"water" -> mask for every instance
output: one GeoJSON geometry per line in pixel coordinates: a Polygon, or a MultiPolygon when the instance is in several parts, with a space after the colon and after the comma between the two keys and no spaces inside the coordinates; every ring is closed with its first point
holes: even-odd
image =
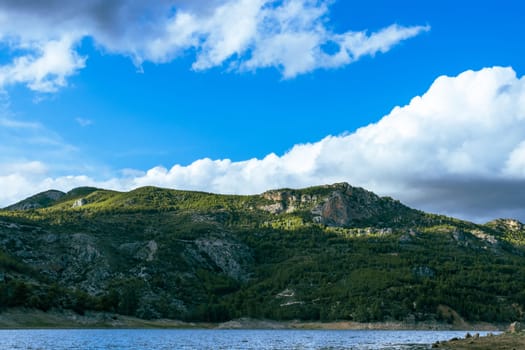
{"type": "MultiPolygon", "coordinates": [[[[289,349],[315,349],[332,350],[355,349],[363,350],[382,349],[402,350],[423,349],[430,349],[432,343],[457,337],[465,337],[466,331],[383,331],[343,330],[147,330],[127,329],[125,330],[0,330],[0,349],[63,350],[81,349],[86,350],[119,349],[147,350],[198,349],[260,349],[264,350],[289,349]]],[[[471,330],[471,334],[477,333],[471,330]]]]}

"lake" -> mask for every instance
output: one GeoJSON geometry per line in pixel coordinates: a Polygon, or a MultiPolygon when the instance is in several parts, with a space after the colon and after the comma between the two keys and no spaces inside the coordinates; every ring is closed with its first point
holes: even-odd
{"type": "MultiPolygon", "coordinates": [[[[362,350],[381,349],[430,349],[432,343],[456,337],[464,337],[467,331],[376,331],[354,330],[197,330],[158,330],[128,329],[110,330],[94,329],[92,330],[0,330],[0,349],[34,349],[43,350],[80,349],[84,350],[123,349],[137,350],[148,349],[162,350],[175,349],[307,349],[337,350],[341,349],[358,349],[362,350]]],[[[482,336],[487,332],[479,332],[482,336]]],[[[471,335],[477,332],[471,331],[471,335]]]]}

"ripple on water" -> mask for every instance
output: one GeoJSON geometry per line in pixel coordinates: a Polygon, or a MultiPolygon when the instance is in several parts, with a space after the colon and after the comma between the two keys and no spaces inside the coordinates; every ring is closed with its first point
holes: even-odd
{"type": "MultiPolygon", "coordinates": [[[[354,330],[193,330],[131,330],[0,330],[0,349],[49,350],[100,350],[111,349],[128,350],[214,349],[259,349],[266,350],[289,349],[299,349],[346,350],[350,349],[369,350],[417,350],[430,349],[433,343],[457,337],[465,337],[466,331],[376,331],[354,330]]],[[[470,331],[484,336],[487,332],[470,331]]]]}

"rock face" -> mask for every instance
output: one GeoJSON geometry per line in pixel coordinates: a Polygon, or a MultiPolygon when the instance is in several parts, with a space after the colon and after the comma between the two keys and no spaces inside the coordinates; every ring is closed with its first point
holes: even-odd
{"type": "Polygon", "coordinates": [[[96,294],[105,288],[106,283],[111,276],[111,271],[108,258],[99,248],[99,243],[93,236],[82,233],[67,235],[52,233],[35,226],[23,225],[12,226],[0,225],[0,250],[8,252],[13,256],[18,258],[24,263],[37,267],[39,272],[43,275],[66,285],[77,285],[92,294],[96,294]]]}
{"type": "Polygon", "coordinates": [[[87,200],[85,198],[81,198],[77,200],[73,203],[72,208],[76,208],[81,207],[87,204],[87,200]]]}
{"type": "Polygon", "coordinates": [[[519,322],[514,322],[510,324],[509,328],[509,332],[512,333],[518,333],[523,331],[524,329],[521,323],[519,322]]]}
{"type": "Polygon", "coordinates": [[[514,219],[498,219],[490,222],[485,225],[501,230],[503,230],[513,232],[521,232],[525,231],[525,225],[519,221],[514,219]]]}
{"type": "Polygon", "coordinates": [[[240,281],[244,281],[248,279],[249,275],[247,267],[253,263],[252,253],[250,251],[246,246],[223,236],[224,237],[215,237],[196,239],[195,244],[201,254],[203,253],[210,258],[214,265],[220,269],[220,271],[234,279],[240,281]]]}
{"type": "Polygon", "coordinates": [[[519,222],[518,220],[512,219],[502,219],[501,222],[506,228],[512,231],[519,231],[524,230],[524,226],[523,223],[519,222]]]}
{"type": "Polygon", "coordinates": [[[396,217],[413,214],[415,212],[400,203],[389,198],[380,197],[369,191],[357,187],[353,187],[346,183],[335,185],[335,189],[322,205],[321,210],[321,222],[330,226],[339,226],[344,227],[369,221],[380,222],[386,219],[393,221],[397,220],[396,217]]]}
{"type": "Polygon", "coordinates": [[[290,213],[298,210],[307,208],[318,203],[318,195],[301,194],[296,190],[285,189],[283,190],[273,190],[265,192],[261,196],[265,199],[275,203],[261,206],[260,209],[267,211],[273,214],[278,214],[283,212],[290,213]]]}
{"type": "Polygon", "coordinates": [[[517,220],[513,219],[497,219],[486,224],[489,226],[495,227],[497,228],[515,232],[525,230],[525,225],[517,220]]]}
{"type": "Polygon", "coordinates": [[[350,189],[349,191],[334,191],[332,194],[321,207],[321,222],[328,225],[335,226],[345,226],[350,224],[353,219],[361,218],[363,214],[353,208],[351,197],[352,193],[350,189]]]}
{"type": "Polygon", "coordinates": [[[267,200],[274,202],[260,207],[260,209],[276,214],[285,212],[290,213],[298,211],[309,211],[312,216],[312,221],[330,226],[343,227],[347,227],[353,224],[376,218],[379,220],[381,216],[390,215],[404,215],[411,210],[400,203],[389,198],[383,198],[361,188],[352,186],[346,183],[340,183],[332,185],[321,186],[311,194],[306,194],[293,190],[274,190],[263,193],[262,197],[267,200]]]}
{"type": "MultiPolygon", "coordinates": [[[[160,227],[146,227],[143,233],[137,233],[124,227],[116,227],[111,221],[98,227],[96,231],[88,228],[74,232],[55,231],[50,227],[5,222],[0,219],[0,258],[4,252],[17,260],[34,268],[38,276],[48,281],[53,281],[59,285],[80,290],[92,296],[101,296],[112,290],[123,299],[127,294],[134,296],[132,309],[123,308],[125,314],[131,312],[141,317],[178,317],[192,308],[194,304],[207,300],[207,295],[201,280],[203,272],[219,276],[215,278],[219,281],[231,279],[240,283],[249,280],[254,260],[251,249],[239,241],[231,233],[221,230],[206,230],[191,239],[173,239],[171,230],[160,227]]],[[[0,284],[5,279],[22,278],[28,283],[37,285],[42,283],[30,275],[26,276],[4,272],[0,264],[0,284]]],[[[211,225],[202,220],[200,224],[211,225]]]]}

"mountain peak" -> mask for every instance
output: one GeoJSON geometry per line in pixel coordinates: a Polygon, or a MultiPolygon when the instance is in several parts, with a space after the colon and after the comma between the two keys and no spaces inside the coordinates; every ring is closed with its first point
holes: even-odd
{"type": "Polygon", "coordinates": [[[519,221],[515,219],[507,218],[504,219],[502,218],[488,222],[486,225],[490,227],[506,230],[504,231],[521,231],[525,229],[525,225],[519,221]]]}
{"type": "Polygon", "coordinates": [[[67,196],[70,198],[82,196],[86,196],[100,189],[93,187],[84,186],[82,187],[78,187],[71,190],[67,192],[67,196]]]}
{"type": "Polygon", "coordinates": [[[341,227],[388,221],[399,222],[403,220],[411,220],[416,216],[420,216],[419,212],[404,205],[388,197],[381,197],[360,187],[354,187],[345,182],[312,187],[302,189],[283,189],[266,191],[261,196],[265,199],[274,203],[263,206],[262,209],[275,213],[291,213],[298,210],[308,210],[312,216],[314,222],[325,224],[329,226],[337,226],[341,227]]]}
{"type": "Polygon", "coordinates": [[[29,197],[21,201],[7,207],[4,209],[13,210],[27,210],[43,208],[47,207],[52,205],[67,194],[63,192],[58,190],[48,190],[29,197]]]}

